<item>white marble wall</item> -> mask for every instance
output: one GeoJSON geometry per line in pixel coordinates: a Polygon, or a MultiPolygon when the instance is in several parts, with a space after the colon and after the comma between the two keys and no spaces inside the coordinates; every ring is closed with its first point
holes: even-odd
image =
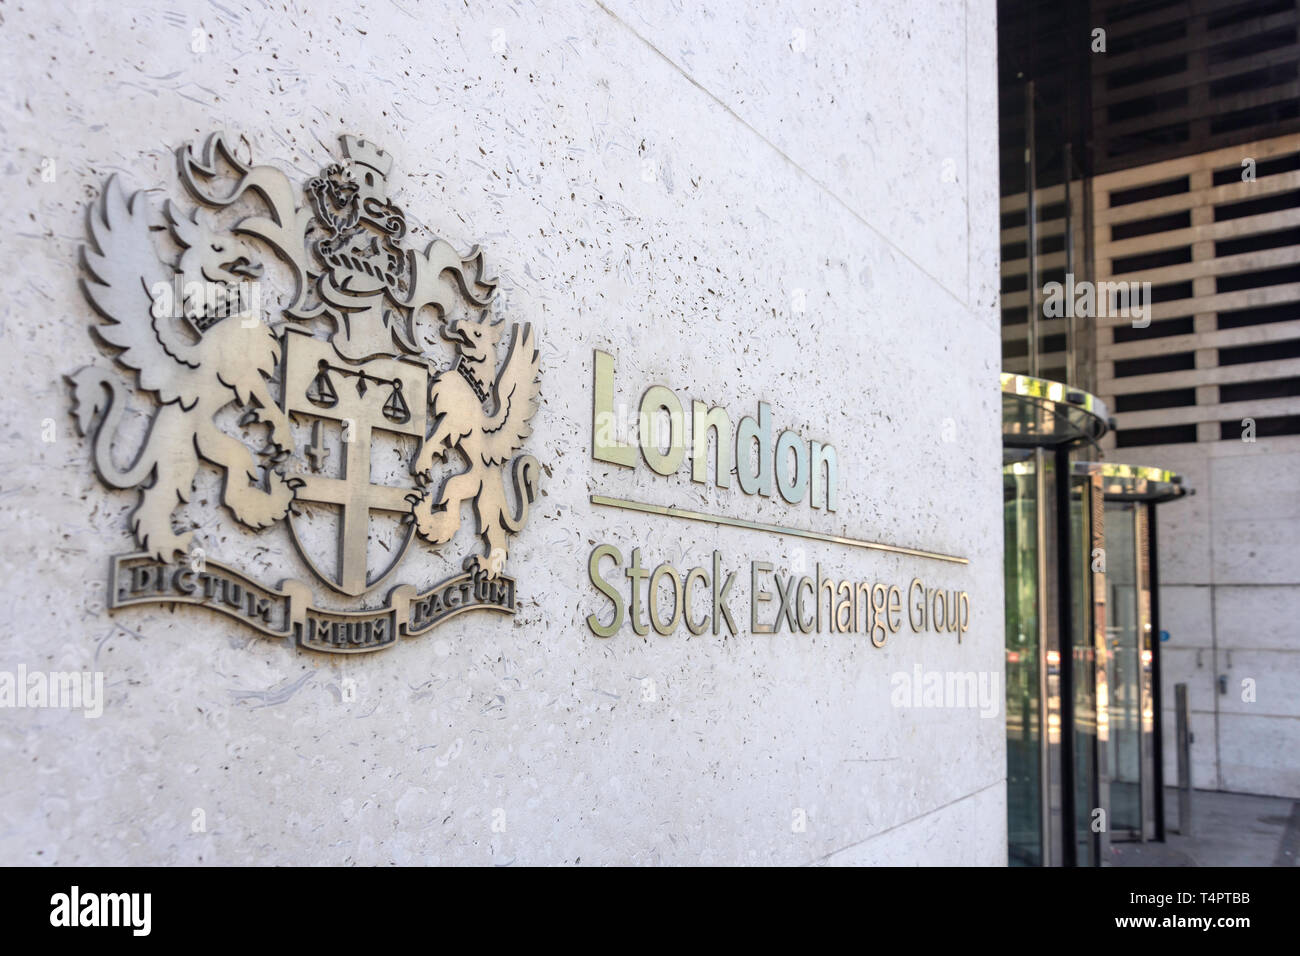
{"type": "MultiPolygon", "coordinates": [[[[3,606],[0,668],[103,671],[107,704],[97,721],[65,710],[0,710],[0,861],[8,863],[1002,863],[1005,859],[1004,723],[969,710],[891,707],[891,674],[913,669],[1002,673],[995,4],[990,2],[832,4],[434,3],[57,3],[23,0],[5,6],[0,55],[10,78],[0,108],[6,293],[0,306],[3,375],[3,606]],[[108,556],[132,549],[126,525],[135,495],[101,487],[71,420],[63,374],[103,358],[87,331],[92,318],[77,288],[86,207],[108,175],[178,198],[173,150],[218,128],[299,179],[317,172],[344,131],[381,143],[397,160],[393,179],[421,243],[434,233],[462,248],[482,242],[509,319],[533,321],[541,334],[545,398],[530,449],[552,472],[509,561],[523,602],[516,619],[467,615],[380,654],[339,659],[280,645],[196,608],[103,611],[108,556]],[[916,576],[972,594],[972,628],[965,640],[902,633],[881,650],[852,636],[594,637],[582,622],[604,603],[587,583],[586,556],[601,541],[688,569],[720,549],[738,574],[737,618],[747,612],[747,560],[830,565],[841,575],[903,583],[916,576]],[[775,422],[838,446],[842,507],[833,516],[708,486],[597,466],[590,452],[592,350],[616,354],[620,387],[637,392],[654,381],[744,414],[768,400],[775,422]],[[960,566],[593,508],[594,491],[969,556],[960,566]]],[[[254,537],[211,504],[218,476],[206,470],[185,516],[214,556],[265,580],[310,576],[281,526],[254,537]]],[[[413,551],[396,577],[422,585],[454,571],[472,544],[467,528],[444,552],[413,551]]]]}
{"type": "Polygon", "coordinates": [[[1155,461],[1184,475],[1196,496],[1159,508],[1159,531],[1162,628],[1170,633],[1170,642],[1163,643],[1166,779],[1175,783],[1174,684],[1187,682],[1191,715],[1193,784],[1199,788],[1300,797],[1300,705],[1294,692],[1300,677],[1300,565],[1296,543],[1300,536],[1300,438],[1276,437],[1249,442],[1223,441],[1124,451],[1125,460],[1155,461]],[[1226,694],[1219,691],[1219,676],[1226,678],[1226,694]]]}

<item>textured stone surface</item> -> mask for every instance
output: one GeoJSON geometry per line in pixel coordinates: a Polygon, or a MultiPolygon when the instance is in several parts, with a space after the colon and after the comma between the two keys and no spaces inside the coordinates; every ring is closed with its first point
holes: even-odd
{"type": "Polygon", "coordinates": [[[1172,780],[1174,684],[1186,681],[1198,737],[1192,750],[1196,786],[1300,798],[1300,776],[1292,756],[1300,746],[1300,720],[1291,690],[1300,678],[1296,620],[1300,604],[1300,565],[1296,560],[1296,531],[1300,521],[1300,439],[1283,435],[1253,442],[1219,441],[1122,451],[1127,461],[1155,461],[1185,476],[1196,496],[1158,508],[1162,627],[1171,634],[1163,650],[1167,780],[1172,780]],[[1219,677],[1226,679],[1226,693],[1220,692],[1219,677]]]}
{"type": "MultiPolygon", "coordinates": [[[[98,721],[60,710],[0,711],[0,860],[10,863],[609,863],[1004,862],[1004,722],[966,709],[893,708],[890,675],[913,669],[1002,673],[996,194],[993,3],[949,4],[923,17],[904,3],[874,4],[845,23],[808,8],[806,55],[788,49],[793,21],[775,5],[729,4],[716,13],[616,4],[373,4],[343,16],[317,4],[7,4],[0,57],[25,69],[1,105],[5,252],[14,269],[0,311],[4,369],[3,608],[13,625],[0,640],[0,668],[103,670],[108,701],[98,721]],[[280,645],[195,608],[103,611],[107,556],[132,549],[125,523],[136,496],[100,487],[71,422],[62,374],[103,358],[87,331],[91,316],[76,286],[86,204],[109,176],[177,198],[173,150],[216,129],[228,129],[248,155],[306,178],[329,161],[338,134],[352,131],[387,147],[416,245],[437,234],[463,249],[480,242],[501,284],[503,315],[539,328],[546,396],[529,449],[552,471],[508,565],[522,592],[516,619],[467,615],[381,654],[338,660],[280,645]],[[707,564],[715,547],[737,574],[736,617],[746,618],[749,559],[904,585],[914,576],[973,595],[967,639],[903,632],[882,649],[850,636],[593,637],[582,621],[603,604],[586,579],[586,555],[602,540],[684,568],[707,564]],[[834,516],[639,470],[614,474],[590,456],[592,349],[616,354],[619,386],[631,396],[655,381],[745,415],[768,400],[775,422],[840,449],[842,505],[834,516]],[[593,508],[594,491],[969,556],[967,567],[593,508]],[[56,441],[40,440],[44,419],[56,422],[56,441]]],[[[206,469],[185,516],[213,556],[266,581],[311,577],[282,526],[254,537],[212,504],[218,475],[206,469]]],[[[468,527],[442,552],[414,548],[396,577],[422,586],[454,571],[473,544],[468,527]]]]}

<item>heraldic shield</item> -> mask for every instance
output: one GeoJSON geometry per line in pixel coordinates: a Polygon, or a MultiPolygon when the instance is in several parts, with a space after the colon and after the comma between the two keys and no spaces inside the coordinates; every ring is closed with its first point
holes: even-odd
{"type": "Polygon", "coordinates": [[[312,554],[302,527],[304,512],[300,508],[289,515],[289,527],[299,551],[320,579],[343,594],[355,597],[381,584],[400,564],[413,537],[414,523],[409,521],[385,568],[368,568],[368,543],[374,511],[409,517],[417,490],[413,476],[405,486],[373,483],[372,458],[378,431],[424,439],[427,427],[428,372],[424,363],[407,358],[376,358],[357,366],[344,360],[333,346],[296,329],[287,331],[284,342],[283,408],[295,421],[311,421],[312,443],[301,452],[305,460],[295,501],[328,505],[338,526],[334,554],[312,554]],[[325,442],[330,432],[338,441],[325,442]]]}
{"type": "Polygon", "coordinates": [[[99,321],[92,329],[119,368],[88,366],[70,374],[77,427],[91,442],[91,461],[106,486],[139,494],[129,525],[138,550],[112,559],[109,609],[152,603],[201,605],[313,650],[354,653],[376,650],[421,634],[465,610],[516,611],[515,580],[504,573],[509,538],[521,531],[538,492],[540,465],[523,448],[539,403],[539,356],[532,326],[492,319],[496,281],[486,277],[478,246],[463,255],[437,237],[420,252],[406,246],[408,218],[389,192],[393,158],[363,138],[341,136],[341,157],[298,186],[279,168],[239,157],[221,133],[178,151],[179,173],[195,209],[170,201],[156,209],[145,190],[128,194],[114,177],[91,204],[82,288],[99,321]],[[199,468],[208,465],[222,472],[221,505],[249,532],[262,533],[283,521],[308,569],[335,593],[366,602],[350,610],[317,607],[310,584],[290,578],[271,587],[207,555],[190,529],[177,528],[179,506],[191,500],[199,468]],[[463,559],[462,572],[431,584],[390,586],[382,605],[370,594],[390,578],[416,541],[434,550],[450,543],[471,508],[482,550],[463,559]],[[115,439],[133,397],[153,409],[143,447],[126,453],[115,439]],[[220,423],[233,409],[243,416],[238,436],[220,423]]]}

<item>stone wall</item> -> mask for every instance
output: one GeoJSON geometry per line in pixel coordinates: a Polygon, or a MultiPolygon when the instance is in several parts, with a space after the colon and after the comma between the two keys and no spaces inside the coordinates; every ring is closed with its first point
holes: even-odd
{"type": "MultiPolygon", "coordinates": [[[[103,715],[51,708],[0,711],[0,859],[12,863],[614,864],[619,863],[1004,863],[1005,853],[1004,719],[968,707],[898,706],[896,674],[1003,674],[995,36],[992,2],[872,3],[852,11],[770,2],[674,7],[619,2],[322,4],[27,3],[5,6],[0,59],[23,67],[1,103],[7,293],[0,308],[5,385],[3,602],[10,624],[0,642],[0,668],[103,673],[103,715]],[[135,551],[128,525],[137,494],[103,487],[72,421],[66,373],[112,361],[88,331],[98,323],[79,289],[88,207],[112,174],[160,211],[165,197],[190,206],[177,178],[176,149],[225,129],[239,159],[278,166],[299,184],[337,157],[338,136],[351,132],[386,149],[414,248],[441,236],[461,251],[481,243],[506,323],[532,322],[541,348],[543,398],[527,448],[544,467],[540,494],[505,566],[519,586],[517,615],[467,613],[379,653],[340,657],[304,650],[201,608],[153,605],[106,611],[109,556],[135,551]],[[674,476],[598,463],[591,456],[593,354],[614,355],[618,400],[633,404],[651,383],[745,416],[769,402],[774,424],[838,449],[840,505],[834,513],[674,476]],[[750,561],[793,572],[968,592],[971,611],[966,636],[902,630],[878,649],[864,634],[750,633],[750,561]],[[610,612],[588,577],[588,555],[600,542],[682,570],[710,564],[714,550],[738,577],[732,600],[739,633],[594,636],[585,618],[610,612]],[[596,506],[590,496],[604,495],[969,558],[969,565],[596,506]]],[[[255,535],[218,506],[222,475],[205,464],[176,528],[193,528],[206,556],[265,583],[308,582],[321,603],[349,607],[316,581],[282,523],[255,535]]],[[[427,584],[456,573],[476,545],[470,514],[444,549],[415,544],[389,583],[427,584]]],[[[134,398],[121,454],[142,439],[152,406],[134,398]]],[[[430,334],[438,364],[452,354],[430,334]]]]}
{"type": "Polygon", "coordinates": [[[1296,538],[1300,523],[1300,438],[1266,437],[1253,442],[1225,441],[1159,447],[1159,461],[1181,474],[1196,496],[1159,508],[1161,626],[1171,637],[1163,646],[1166,782],[1176,783],[1174,684],[1188,684],[1193,785],[1199,788],[1300,798],[1300,771],[1295,758],[1300,742],[1300,711],[1292,689],[1300,675],[1297,653],[1297,615],[1300,611],[1300,568],[1296,560],[1296,538]]]}

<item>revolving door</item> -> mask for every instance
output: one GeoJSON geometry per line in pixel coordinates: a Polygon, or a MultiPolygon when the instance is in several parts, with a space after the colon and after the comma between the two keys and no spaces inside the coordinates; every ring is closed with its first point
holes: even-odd
{"type": "Polygon", "coordinates": [[[1109,692],[1107,749],[1110,772],[1110,838],[1114,841],[1143,841],[1164,839],[1163,766],[1160,718],[1158,565],[1155,506],[1188,494],[1179,477],[1164,470],[1116,464],[1075,462],[1073,474],[1101,479],[1105,514],[1105,582],[1108,617],[1106,629],[1106,680],[1109,692]]]}
{"type": "Polygon", "coordinates": [[[1075,460],[1081,449],[1095,445],[1108,428],[1106,407],[1093,396],[1055,382],[1023,376],[1002,375],[1008,861],[1013,865],[1100,865],[1108,861],[1110,841],[1164,839],[1159,650],[1158,571],[1155,506],[1188,494],[1177,475],[1159,469],[1075,460]]]}
{"type": "Polygon", "coordinates": [[[1107,852],[1108,779],[1106,663],[1106,590],[1102,554],[1105,516],[1100,475],[1074,472],[1072,458],[1081,446],[1094,445],[1107,429],[1106,407],[1091,395],[1055,382],[1023,376],[1002,376],[1006,634],[1008,861],[1013,865],[1098,865],[1107,852]]]}

